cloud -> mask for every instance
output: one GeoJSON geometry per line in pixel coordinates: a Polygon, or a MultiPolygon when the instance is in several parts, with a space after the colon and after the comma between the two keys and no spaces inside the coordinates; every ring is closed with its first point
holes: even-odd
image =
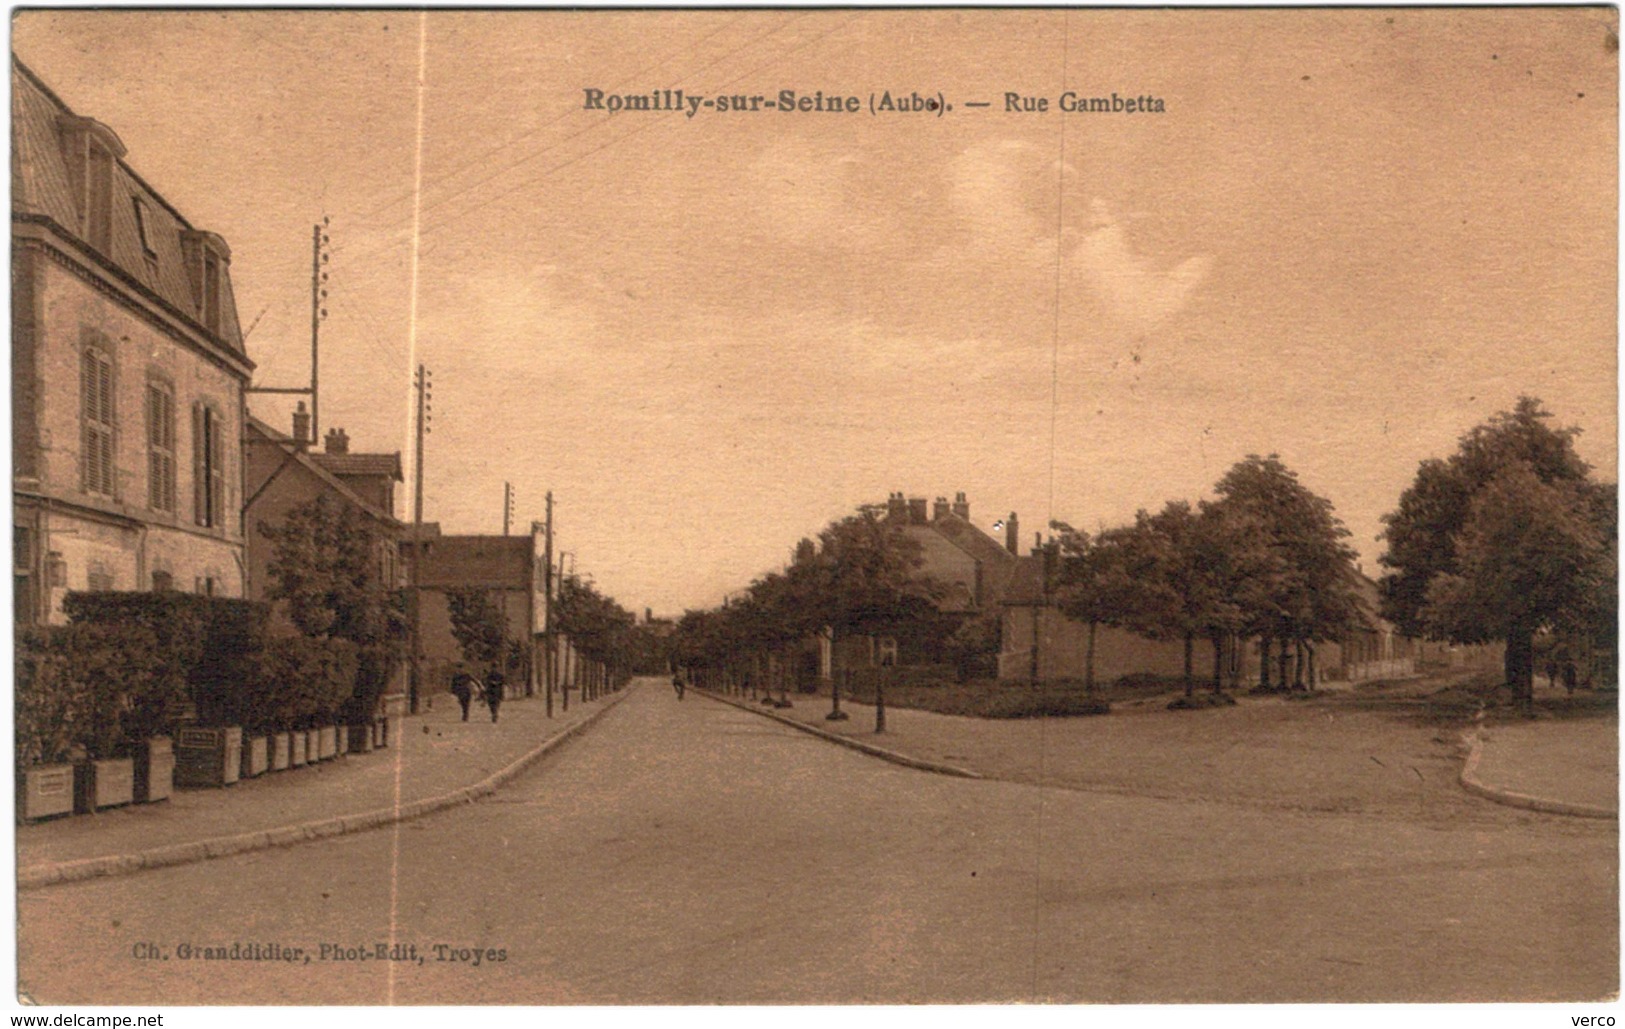
{"type": "Polygon", "coordinates": [[[1090,203],[1090,225],[1072,249],[1068,260],[1074,272],[1081,276],[1116,321],[1137,332],[1147,331],[1182,309],[1213,266],[1211,255],[1194,255],[1162,271],[1151,258],[1133,252],[1123,225],[1103,199],[1095,198],[1090,203]]]}

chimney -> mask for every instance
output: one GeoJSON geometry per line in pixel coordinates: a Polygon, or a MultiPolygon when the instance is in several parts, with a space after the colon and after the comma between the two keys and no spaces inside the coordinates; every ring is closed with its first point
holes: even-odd
{"type": "Polygon", "coordinates": [[[645,623],[646,625],[653,622],[652,613],[652,608],[646,606],[645,613],[645,623]]]}
{"type": "Polygon", "coordinates": [[[1019,555],[1019,525],[1017,516],[1015,512],[1011,512],[1006,522],[1006,548],[1013,555],[1019,555]]]}
{"type": "Polygon", "coordinates": [[[946,497],[937,497],[934,502],[932,517],[933,521],[940,520],[947,516],[950,509],[946,497]]]}
{"type": "Polygon", "coordinates": [[[952,507],[953,514],[963,520],[968,522],[970,517],[967,497],[965,492],[958,492],[955,496],[955,500],[952,507]]]}
{"type": "Polygon", "coordinates": [[[907,508],[903,493],[899,491],[888,495],[888,518],[892,520],[901,521],[906,518],[907,508]]]}
{"type": "Polygon", "coordinates": [[[327,432],[324,440],[325,452],[329,454],[348,454],[349,437],[343,428],[333,428],[327,432]]]}
{"type": "Polygon", "coordinates": [[[907,500],[909,519],[910,524],[925,524],[927,520],[927,500],[923,497],[914,497],[907,500]]]}
{"type": "Polygon", "coordinates": [[[311,443],[311,418],[304,401],[299,401],[292,417],[292,436],[294,441],[302,447],[311,443]]]}

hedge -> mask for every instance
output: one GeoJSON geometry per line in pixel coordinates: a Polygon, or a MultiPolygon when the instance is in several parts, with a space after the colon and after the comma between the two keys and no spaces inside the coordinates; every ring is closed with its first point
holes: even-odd
{"type": "Polygon", "coordinates": [[[82,623],[61,627],[27,629],[18,633],[16,655],[16,759],[19,769],[34,764],[62,762],[82,755],[97,760],[128,756],[142,739],[167,732],[187,710],[184,685],[164,662],[153,631],[141,624],[107,625],[82,623]]]}
{"type": "Polygon", "coordinates": [[[243,724],[253,732],[311,728],[336,721],[340,711],[357,687],[358,648],[348,641],[316,637],[294,636],[269,639],[258,656],[259,666],[251,702],[243,724]]]}
{"type": "MultiPolygon", "coordinates": [[[[161,673],[184,685],[202,725],[241,725],[255,677],[257,655],[262,647],[269,618],[269,607],[261,602],[172,592],[78,592],[68,594],[63,606],[72,624],[143,626],[155,636],[161,673]]],[[[178,718],[169,718],[166,724],[154,724],[150,736],[167,732],[178,718]]]]}

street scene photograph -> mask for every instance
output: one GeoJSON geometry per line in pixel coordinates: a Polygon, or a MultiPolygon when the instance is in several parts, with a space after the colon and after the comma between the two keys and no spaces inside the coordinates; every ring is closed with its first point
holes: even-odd
{"type": "Polygon", "coordinates": [[[11,465],[13,474],[14,1010],[261,1008],[249,1024],[350,1021],[354,1007],[590,1010],[639,1021],[836,1017],[1000,1018],[1139,1019],[1514,1024],[1611,1025],[1620,989],[1618,641],[1618,9],[1508,8],[15,9],[11,14],[11,465]]]}

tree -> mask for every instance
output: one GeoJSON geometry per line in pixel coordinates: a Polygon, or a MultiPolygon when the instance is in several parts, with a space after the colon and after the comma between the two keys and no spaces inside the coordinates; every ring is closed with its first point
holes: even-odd
{"type": "Polygon", "coordinates": [[[1579,428],[1554,428],[1539,399],[1523,396],[1511,411],[1499,413],[1461,437],[1455,455],[1423,461],[1412,485],[1400,496],[1397,509],[1384,517],[1387,551],[1380,560],[1389,571],[1380,581],[1384,615],[1409,633],[1465,643],[1504,640],[1504,680],[1526,706],[1532,699],[1532,639],[1536,632],[1560,629],[1599,632],[1609,641],[1618,601],[1613,575],[1618,510],[1613,487],[1591,482],[1588,466],[1573,449],[1579,428]]]}
{"type": "Polygon", "coordinates": [[[507,642],[505,617],[500,607],[492,598],[488,589],[466,588],[448,591],[447,600],[452,632],[466,661],[481,669],[497,668],[502,662],[507,642]]]}
{"type": "Polygon", "coordinates": [[[281,526],[261,526],[261,533],[273,541],[267,596],[285,602],[289,619],[303,635],[346,640],[357,646],[357,671],[354,689],[342,714],[354,724],[371,718],[403,655],[407,623],[401,594],[384,577],[381,549],[391,545],[358,510],[323,495],[290,511],[281,526]]]}
{"type": "Polygon", "coordinates": [[[1231,595],[1237,627],[1261,637],[1261,682],[1267,680],[1269,644],[1279,641],[1283,687],[1290,644],[1298,653],[1296,682],[1302,685],[1305,662],[1313,662],[1314,643],[1340,638],[1361,619],[1353,550],[1344,542],[1351,534],[1336,516],[1331,502],[1306,488],[1275,454],[1262,457],[1251,455],[1231,468],[1216,486],[1218,518],[1228,542],[1215,549],[1228,557],[1227,578],[1238,587],[1231,595]]]}
{"type": "Polygon", "coordinates": [[[1597,600],[1608,596],[1615,573],[1611,543],[1598,525],[1583,484],[1566,481],[1543,483],[1528,464],[1520,461],[1503,470],[1475,494],[1463,526],[1454,539],[1456,571],[1440,573],[1429,582],[1422,618],[1433,631],[1459,642],[1478,643],[1504,639],[1507,650],[1505,670],[1516,695],[1527,704],[1532,696],[1533,636],[1544,630],[1580,628],[1594,623],[1597,600]]]}

